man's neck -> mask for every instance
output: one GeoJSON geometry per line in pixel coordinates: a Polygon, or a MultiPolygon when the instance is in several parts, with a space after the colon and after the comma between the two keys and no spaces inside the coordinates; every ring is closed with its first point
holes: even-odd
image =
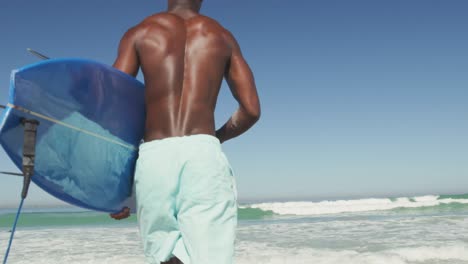
{"type": "Polygon", "coordinates": [[[194,1],[186,0],[171,0],[173,1],[169,1],[168,8],[167,12],[178,13],[187,13],[198,14],[199,12],[199,7],[194,1]]]}

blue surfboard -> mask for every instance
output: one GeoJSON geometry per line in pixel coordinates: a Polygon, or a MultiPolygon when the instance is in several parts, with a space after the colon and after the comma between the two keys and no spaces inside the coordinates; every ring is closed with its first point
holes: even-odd
{"type": "Polygon", "coordinates": [[[35,119],[40,122],[37,133],[35,169],[32,181],[51,195],[71,204],[93,210],[108,212],[115,212],[120,210],[131,193],[133,181],[134,168],[140,142],[143,136],[145,119],[144,96],[144,85],[132,77],[109,66],[94,61],[79,59],[52,59],[24,67],[12,72],[10,83],[10,95],[8,104],[0,119],[0,143],[15,165],[21,170],[22,163],[23,129],[21,122],[22,118],[35,119]]]}

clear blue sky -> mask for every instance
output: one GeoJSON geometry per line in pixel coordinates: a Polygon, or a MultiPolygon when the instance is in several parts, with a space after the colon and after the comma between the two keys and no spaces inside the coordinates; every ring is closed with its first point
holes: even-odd
{"type": "MultiPolygon", "coordinates": [[[[220,1],[206,0],[201,13],[215,18],[234,33],[241,45],[244,53],[255,74],[263,109],[263,116],[258,125],[241,138],[226,143],[225,149],[236,171],[240,199],[306,197],[310,198],[409,194],[468,193],[468,1],[399,0],[387,1],[374,0],[280,1],[220,1]]],[[[24,50],[30,47],[54,57],[84,57],[111,64],[115,56],[118,42],[125,30],[149,15],[165,9],[166,1],[116,1],[104,0],[62,1],[58,0],[28,1],[2,2],[0,10],[1,57],[0,72],[0,102],[7,102],[10,70],[37,61],[24,50]]],[[[21,180],[0,175],[0,205],[18,202],[21,180]]],[[[220,97],[216,119],[220,126],[237,107],[225,85],[220,97]]],[[[34,186],[28,203],[54,201],[34,186]]],[[[0,150],[0,169],[13,170],[13,165],[0,150]]]]}

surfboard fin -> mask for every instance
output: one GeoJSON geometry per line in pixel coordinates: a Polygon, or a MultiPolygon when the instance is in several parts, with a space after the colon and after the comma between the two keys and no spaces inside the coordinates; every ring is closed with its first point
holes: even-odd
{"type": "Polygon", "coordinates": [[[27,51],[31,53],[33,55],[41,59],[46,60],[50,59],[50,57],[44,55],[32,49],[28,48],[27,47],[27,51]]]}
{"type": "Polygon", "coordinates": [[[18,176],[23,177],[23,174],[22,173],[18,173],[8,172],[0,171],[0,174],[10,175],[14,176],[18,176]]]}

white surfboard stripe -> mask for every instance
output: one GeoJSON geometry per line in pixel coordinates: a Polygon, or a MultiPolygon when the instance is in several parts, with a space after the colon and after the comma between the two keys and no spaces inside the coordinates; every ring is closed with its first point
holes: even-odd
{"type": "Polygon", "coordinates": [[[7,106],[9,107],[20,111],[43,119],[69,128],[94,137],[122,146],[129,149],[137,151],[135,150],[139,149],[129,144],[122,143],[118,141],[112,139],[92,132],[72,125],[63,122],[36,112],[29,110],[25,108],[8,103],[7,106]]]}

